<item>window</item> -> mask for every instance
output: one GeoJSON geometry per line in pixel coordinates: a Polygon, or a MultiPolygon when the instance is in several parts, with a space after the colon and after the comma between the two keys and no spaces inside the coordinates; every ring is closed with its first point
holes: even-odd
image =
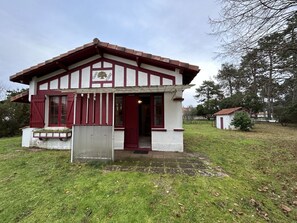
{"type": "Polygon", "coordinates": [[[52,126],[65,126],[66,124],[67,106],[67,96],[54,96],[49,98],[49,125],[52,126]]]}
{"type": "Polygon", "coordinates": [[[116,96],[115,99],[115,126],[118,127],[122,127],[124,126],[123,105],[123,96],[116,96]]]}
{"type": "Polygon", "coordinates": [[[153,120],[152,127],[155,128],[163,128],[164,126],[164,108],[163,99],[163,95],[153,95],[153,120]]]}

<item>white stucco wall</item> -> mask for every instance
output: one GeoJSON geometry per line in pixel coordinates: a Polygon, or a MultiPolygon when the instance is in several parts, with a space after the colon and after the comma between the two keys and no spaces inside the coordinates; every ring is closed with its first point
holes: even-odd
{"type": "MultiPolygon", "coordinates": [[[[104,58],[111,59],[115,62],[113,77],[109,80],[114,82],[114,87],[135,86],[147,86],[150,84],[151,86],[166,85],[173,85],[174,83],[173,79],[175,79],[175,84],[178,85],[182,85],[182,76],[178,68],[173,71],[142,63],[139,68],[135,61],[107,54],[104,54],[104,58]],[[134,66],[125,69],[123,64],[131,65],[134,66]],[[140,68],[146,69],[141,71],[137,71],[140,68]],[[115,64],[119,61],[122,64],[115,64]]],[[[89,88],[112,87],[112,83],[103,83],[103,84],[90,80],[90,73],[96,72],[101,68],[105,69],[110,68],[112,72],[112,68],[113,64],[105,61],[104,60],[102,68],[100,63],[95,61],[101,57],[92,57],[78,63],[74,64],[69,67],[70,72],[62,76],[59,76],[66,71],[61,69],[38,78],[34,77],[30,83],[29,92],[29,97],[37,93],[37,83],[45,82],[39,85],[39,90],[50,90],[67,89],[70,83],[70,88],[75,89],[80,88],[89,88]],[[93,60],[95,60],[93,65],[89,63],[93,60]],[[78,70],[74,70],[80,66],[83,66],[78,70]],[[85,67],[82,65],[86,63],[85,67]],[[51,81],[46,82],[47,79],[51,81]]]]}
{"type": "Polygon", "coordinates": [[[234,117],[234,114],[230,114],[232,115],[220,115],[216,116],[216,127],[219,129],[221,129],[221,118],[223,118],[223,129],[234,129],[234,127],[235,126],[231,125],[231,123],[234,117]]]}
{"type": "Polygon", "coordinates": [[[61,141],[60,139],[56,138],[50,138],[45,141],[41,140],[38,138],[34,138],[33,135],[33,131],[37,129],[35,128],[31,128],[27,127],[29,128],[24,128],[22,131],[22,147],[36,147],[41,148],[50,149],[67,150],[71,148],[71,139],[69,139],[66,141],[61,141]]]}
{"type": "Polygon", "coordinates": [[[22,147],[30,147],[32,143],[33,133],[32,133],[35,128],[31,128],[27,127],[28,128],[23,128],[22,131],[22,147]]]}
{"type": "Polygon", "coordinates": [[[34,78],[30,81],[29,86],[29,94],[28,98],[29,97],[28,99],[30,103],[31,100],[31,96],[36,94],[37,92],[37,79],[36,77],[32,77],[34,78]]]}
{"type": "Polygon", "coordinates": [[[172,101],[173,93],[164,93],[164,115],[165,117],[164,128],[167,131],[152,131],[152,151],[170,151],[183,152],[183,131],[175,131],[175,129],[182,129],[182,101],[172,101]]]}
{"type": "Polygon", "coordinates": [[[183,152],[183,132],[179,132],[172,130],[168,130],[165,132],[153,131],[152,134],[152,150],[155,151],[164,151],[179,152],[183,152]]]}
{"type": "Polygon", "coordinates": [[[117,150],[123,150],[124,148],[124,130],[122,131],[114,131],[113,146],[114,149],[117,150]]]}
{"type": "Polygon", "coordinates": [[[71,139],[69,139],[66,141],[62,141],[59,139],[54,138],[52,139],[48,139],[45,141],[43,141],[37,138],[32,138],[32,142],[30,147],[35,147],[48,149],[65,150],[70,150],[71,148],[71,139]]]}

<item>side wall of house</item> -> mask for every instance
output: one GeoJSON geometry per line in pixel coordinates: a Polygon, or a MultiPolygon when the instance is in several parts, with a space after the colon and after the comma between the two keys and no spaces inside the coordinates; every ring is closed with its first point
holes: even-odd
{"type": "Polygon", "coordinates": [[[152,131],[152,150],[159,151],[172,151],[183,152],[183,138],[182,115],[182,101],[176,101],[172,100],[173,96],[173,93],[164,93],[164,104],[165,122],[164,131],[152,131]]]}

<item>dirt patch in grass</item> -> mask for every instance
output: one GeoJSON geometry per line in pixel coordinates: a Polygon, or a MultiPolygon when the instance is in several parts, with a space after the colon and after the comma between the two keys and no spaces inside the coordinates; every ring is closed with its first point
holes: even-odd
{"type": "Polygon", "coordinates": [[[41,152],[45,150],[46,149],[36,148],[29,148],[28,151],[33,152],[41,152]]]}

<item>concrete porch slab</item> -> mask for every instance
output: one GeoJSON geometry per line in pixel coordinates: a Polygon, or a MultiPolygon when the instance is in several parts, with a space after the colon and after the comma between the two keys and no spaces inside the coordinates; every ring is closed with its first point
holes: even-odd
{"type": "Polygon", "coordinates": [[[208,158],[197,153],[189,153],[185,152],[181,153],[175,152],[169,152],[149,151],[148,154],[138,154],[131,151],[127,151],[117,150],[114,155],[115,161],[107,165],[103,169],[106,171],[122,171],[141,172],[155,174],[181,174],[191,176],[209,176],[224,177],[228,176],[222,169],[221,167],[216,167],[212,165],[208,158]]]}

